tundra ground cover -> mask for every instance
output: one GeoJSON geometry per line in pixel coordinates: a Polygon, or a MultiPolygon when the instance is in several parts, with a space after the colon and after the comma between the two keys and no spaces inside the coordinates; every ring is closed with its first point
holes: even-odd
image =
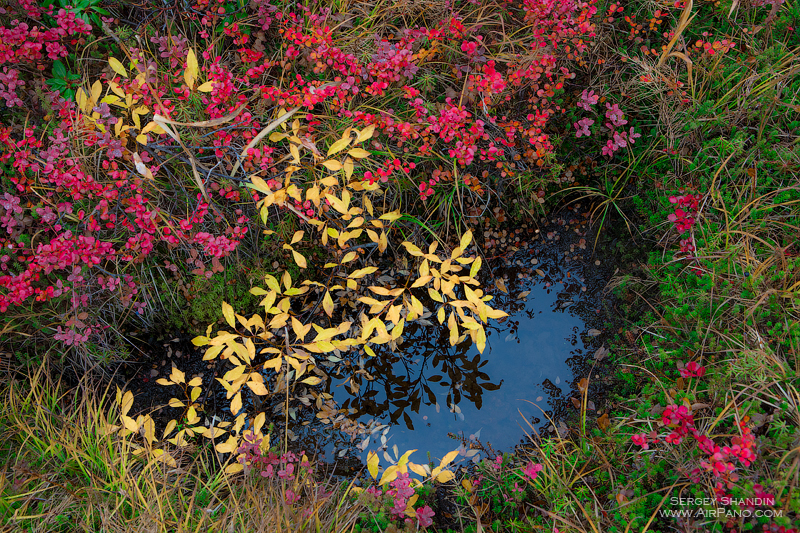
{"type": "Polygon", "coordinates": [[[310,3],[198,1],[181,9],[107,1],[68,4],[24,0],[0,7],[0,226],[0,303],[7,363],[37,378],[25,386],[12,379],[6,385],[1,506],[9,526],[30,530],[92,529],[109,520],[124,531],[153,520],[163,531],[222,526],[378,530],[405,528],[584,531],[646,529],[789,531],[797,527],[798,348],[798,108],[798,6],[796,2],[609,2],[569,0],[310,3]],[[367,465],[374,487],[353,500],[354,485],[307,484],[315,475],[255,413],[244,413],[247,398],[285,394],[298,383],[310,391],[326,375],[314,361],[384,343],[402,351],[402,325],[430,313],[457,343],[468,337],[481,347],[487,321],[499,317],[480,285],[481,249],[468,230],[479,221],[523,216],[580,197],[589,199],[601,229],[630,231],[649,258],[629,256],[615,285],[630,323],[613,348],[618,397],[596,421],[588,420],[588,376],[576,381],[574,428],[545,439],[532,435],[531,447],[472,471],[449,472],[453,457],[418,465],[402,454],[380,474],[376,461],[367,465]],[[183,388],[182,415],[161,428],[148,413],[134,415],[127,393],[89,394],[114,362],[132,357],[126,333],[166,323],[193,328],[209,359],[224,358],[231,419],[211,428],[202,423],[201,388],[176,372],[164,386],[183,388]],[[37,362],[88,376],[68,394],[82,398],[73,420],[64,409],[66,391],[52,390],[37,362]],[[740,515],[710,516],[691,506],[690,518],[668,518],[674,496],[722,505],[740,515]],[[194,299],[216,310],[221,328],[213,337],[205,315],[181,316],[194,299]],[[461,492],[451,509],[430,493],[433,485],[461,492]],[[389,262],[409,272],[404,280],[378,281],[389,262]],[[745,498],[773,501],[758,517],[745,498]],[[416,294],[422,290],[437,304],[428,309],[416,294]],[[160,491],[169,482],[187,490],[160,491]]]}

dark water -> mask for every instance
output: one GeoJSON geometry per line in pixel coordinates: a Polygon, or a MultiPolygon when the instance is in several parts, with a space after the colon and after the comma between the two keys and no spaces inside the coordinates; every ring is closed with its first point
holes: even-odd
{"type": "Polygon", "coordinates": [[[419,450],[412,458],[425,461],[425,452],[440,458],[463,442],[453,436],[479,440],[505,452],[526,440],[526,432],[546,430],[550,424],[546,415],[558,415],[570,407],[568,399],[575,389],[573,381],[590,373],[603,338],[605,287],[610,270],[592,255],[587,217],[566,211],[565,216],[543,221],[538,232],[532,226],[510,235],[518,241],[505,244],[512,250],[493,262],[493,274],[508,293],[494,287],[491,305],[510,314],[503,322],[493,321],[487,328],[488,343],[482,355],[469,340],[450,347],[448,332],[431,317],[432,325],[406,327],[404,341],[397,353],[382,351],[374,359],[366,356],[353,364],[374,379],[357,378],[355,391],[348,381],[353,370],[333,377],[329,391],[340,406],[355,411],[353,419],[362,424],[363,431],[335,444],[327,442],[321,446],[329,459],[354,451],[364,459],[368,450],[419,450]]]}
{"type": "MultiPolygon", "coordinates": [[[[324,389],[333,396],[336,415],[327,423],[321,422],[314,408],[305,407],[297,398],[290,399],[289,437],[295,449],[324,454],[324,459],[359,467],[368,450],[400,451],[419,449],[411,460],[426,461],[426,452],[438,458],[473,438],[504,452],[526,440],[526,432],[554,430],[547,416],[558,419],[572,407],[569,398],[578,396],[574,382],[582,377],[598,378],[595,356],[605,337],[604,324],[610,297],[603,292],[612,269],[594,257],[587,215],[565,209],[562,214],[511,230],[485,230],[485,253],[493,275],[482,281],[494,298],[489,304],[510,314],[504,321],[491,321],[487,328],[487,347],[482,355],[468,340],[450,347],[448,329],[439,325],[434,315],[406,326],[398,352],[376,351],[378,357],[343,355],[344,361],[326,369],[331,378],[324,389]]],[[[149,354],[130,376],[128,387],[135,392],[137,411],[160,407],[162,422],[179,415],[178,411],[164,406],[172,396],[181,397],[180,391],[155,385],[156,378],[167,376],[174,364],[188,377],[201,376],[204,384],[204,416],[230,418],[224,392],[213,378],[225,373],[225,361],[202,362],[202,353],[190,344],[191,336],[178,334],[149,342],[149,354]]],[[[283,440],[285,395],[277,394],[260,405],[276,428],[273,441],[283,440]]],[[[434,302],[422,302],[435,312],[434,302]]]]}

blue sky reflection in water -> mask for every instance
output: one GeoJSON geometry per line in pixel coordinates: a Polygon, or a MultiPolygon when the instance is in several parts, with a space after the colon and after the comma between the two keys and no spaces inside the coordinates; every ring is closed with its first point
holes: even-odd
{"type": "MultiPolygon", "coordinates": [[[[346,375],[332,376],[330,391],[340,406],[358,411],[357,422],[388,425],[368,437],[362,434],[353,438],[352,445],[365,451],[381,449],[383,435],[390,450],[395,444],[402,454],[405,450],[419,449],[413,458],[424,461],[426,451],[439,458],[461,444],[447,435],[478,435],[483,443],[490,443],[496,450],[510,450],[531,432],[522,415],[541,429],[549,425],[542,411],[563,408],[573,389],[573,379],[591,366],[591,354],[600,347],[599,330],[603,326],[600,311],[607,276],[591,256],[591,243],[586,243],[587,220],[567,212],[568,216],[557,218],[540,232],[522,236],[519,249],[498,261],[493,272],[507,292],[494,288],[492,306],[510,314],[502,323],[489,322],[487,347],[482,355],[468,340],[450,347],[447,329],[439,326],[434,315],[429,317],[431,325],[408,325],[403,334],[404,342],[394,354],[386,348],[376,358],[362,357],[360,367],[356,361],[346,375]],[[349,379],[354,371],[361,370],[353,380],[349,379]]],[[[336,456],[342,449],[327,445],[325,451],[328,458],[336,456]]]]}

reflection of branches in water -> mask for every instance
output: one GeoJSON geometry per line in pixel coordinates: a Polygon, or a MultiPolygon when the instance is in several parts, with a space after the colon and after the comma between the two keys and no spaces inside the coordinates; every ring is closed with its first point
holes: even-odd
{"type": "MultiPolygon", "coordinates": [[[[438,326],[425,326],[412,323],[407,326],[404,332],[404,341],[397,354],[387,349],[377,351],[376,356],[363,362],[363,370],[374,378],[367,381],[363,372],[350,375],[352,397],[342,402],[342,407],[355,409],[358,414],[382,418],[388,416],[390,424],[396,424],[402,417],[409,430],[414,428],[406,409],[419,413],[420,405],[435,405],[439,402],[431,384],[447,388],[445,402],[448,406],[459,404],[463,398],[481,408],[483,390],[497,390],[500,386],[489,382],[490,377],[479,369],[489,362],[477,354],[471,359],[467,356],[472,344],[466,341],[450,347],[448,329],[438,326]]],[[[338,373],[338,378],[349,377],[338,373]]]]}

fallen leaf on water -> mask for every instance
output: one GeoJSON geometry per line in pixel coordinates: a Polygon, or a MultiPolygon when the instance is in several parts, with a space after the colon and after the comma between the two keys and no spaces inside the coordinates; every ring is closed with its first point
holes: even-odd
{"type": "Polygon", "coordinates": [[[544,271],[540,269],[536,269],[535,271],[539,276],[544,277],[545,275],[544,271]]]}
{"type": "Polygon", "coordinates": [[[518,299],[521,299],[527,297],[530,293],[532,291],[522,291],[524,292],[520,292],[517,296],[518,299]]]}
{"type": "Polygon", "coordinates": [[[596,329],[591,329],[587,331],[587,335],[593,337],[597,336],[601,334],[601,331],[596,329]]]}
{"type": "Polygon", "coordinates": [[[505,284],[504,280],[501,278],[496,278],[495,283],[496,287],[504,293],[508,294],[508,291],[505,284]]]}

